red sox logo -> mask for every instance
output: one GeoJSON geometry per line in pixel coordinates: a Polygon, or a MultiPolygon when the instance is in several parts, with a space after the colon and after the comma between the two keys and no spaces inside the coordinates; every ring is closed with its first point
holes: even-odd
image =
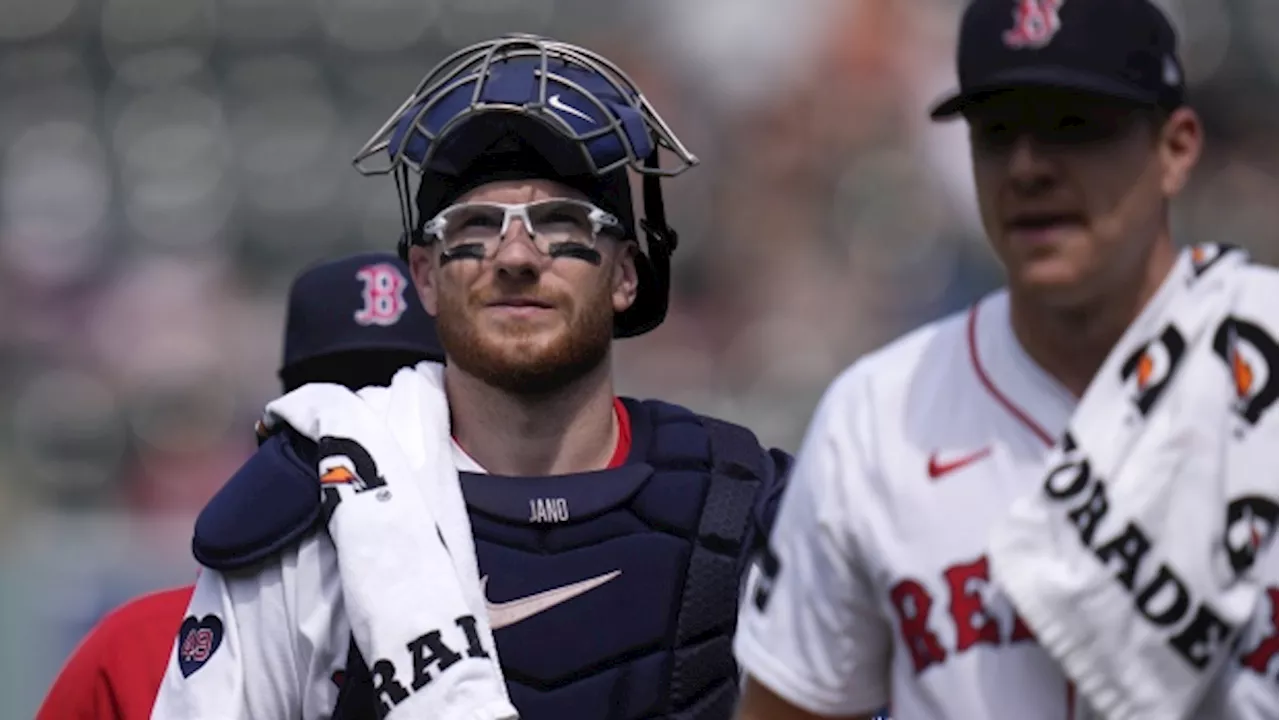
{"type": "Polygon", "coordinates": [[[379,263],[360,268],[355,277],[363,283],[362,297],[364,302],[363,307],[355,312],[354,319],[360,325],[390,326],[397,322],[408,307],[403,293],[409,284],[397,267],[388,263],[379,263]]]}
{"type": "Polygon", "coordinates": [[[1012,49],[1035,49],[1044,47],[1050,42],[1060,28],[1061,24],[1058,12],[1065,0],[1017,0],[1014,12],[1014,26],[1004,32],[1002,38],[1005,45],[1012,49]]]}

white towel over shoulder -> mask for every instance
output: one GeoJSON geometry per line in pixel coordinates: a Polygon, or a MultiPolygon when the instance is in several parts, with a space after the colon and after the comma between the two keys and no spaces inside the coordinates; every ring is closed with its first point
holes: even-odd
{"type": "Polygon", "coordinates": [[[1253,615],[1276,568],[1255,567],[1253,561],[1274,543],[1280,470],[1276,396],[1276,295],[1274,278],[1259,291],[1259,268],[1249,266],[1244,252],[1207,245],[1184,251],[1157,298],[1117,344],[1083,397],[1063,439],[1051,453],[1036,492],[1018,501],[992,534],[990,554],[994,579],[1094,711],[1109,719],[1176,720],[1190,716],[1232,654],[1234,640],[1253,615]]]}
{"type": "Polygon", "coordinates": [[[396,374],[389,388],[368,388],[356,394],[338,385],[316,384],[305,386],[267,405],[266,423],[285,423],[318,443],[320,484],[330,516],[327,527],[336,550],[346,611],[358,647],[376,673],[378,661],[390,662],[400,683],[381,699],[389,709],[388,719],[505,720],[518,717],[507,696],[485,610],[471,531],[450,449],[449,419],[440,364],[425,362],[396,374]]]}

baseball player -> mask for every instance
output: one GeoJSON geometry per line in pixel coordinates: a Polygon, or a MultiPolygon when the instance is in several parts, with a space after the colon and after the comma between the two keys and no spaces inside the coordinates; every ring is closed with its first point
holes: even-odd
{"type": "MultiPolygon", "coordinates": [[[[670,255],[677,239],[664,218],[660,180],[695,163],[627,76],[598,53],[545,38],[514,34],[464,49],[435,68],[360,154],[358,162],[386,152],[401,191],[406,233],[400,247],[428,311],[435,316],[448,363],[443,374],[453,440],[452,453],[475,544],[482,589],[509,698],[522,719],[729,718],[739,692],[731,642],[743,578],[791,458],[763,447],[749,430],[669,404],[616,397],[610,370],[613,337],[635,337],[661,324],[667,310],[670,255]],[[644,218],[638,224],[627,173],[642,177],[644,218]],[[675,169],[658,165],[660,148],[677,156],[675,169]],[[647,236],[647,251],[640,249],[637,225],[647,236]]],[[[245,720],[386,717],[413,697],[494,655],[473,631],[413,629],[403,657],[365,658],[353,636],[331,528],[314,522],[320,511],[316,445],[288,430],[272,435],[201,514],[193,547],[204,568],[189,612],[191,652],[171,661],[153,717],[209,718],[215,704],[245,720]]],[[[491,707],[433,707],[433,717],[490,717],[491,707]]]]}
{"type": "MultiPolygon", "coordinates": [[[[1124,338],[1174,306],[1227,252],[1210,245],[1180,251],[1170,234],[1169,205],[1184,187],[1202,149],[1202,123],[1186,103],[1174,29],[1149,0],[973,0],[962,17],[958,53],[959,92],[932,110],[936,120],[962,117],[968,124],[979,210],[992,248],[1007,271],[1007,285],[964,312],[923,327],[855,363],[829,386],[815,413],[777,516],[761,576],[741,617],[734,651],[748,675],[739,720],[863,718],[887,703],[897,719],[1007,720],[1174,716],[1097,710],[1130,702],[1132,697],[1088,695],[1070,679],[1093,672],[1086,666],[1067,674],[1026,611],[1004,593],[1021,579],[999,574],[989,540],[1013,507],[1051,493],[1064,498],[1086,474],[1047,473],[1045,463],[1059,438],[1067,458],[1075,449],[1065,430],[1096,377],[1124,338]]],[[[1159,651],[1177,672],[1201,668],[1222,678],[1186,718],[1276,718],[1275,503],[1259,500],[1241,539],[1256,572],[1246,632],[1213,621],[1212,607],[1192,621],[1191,594],[1168,567],[1139,563],[1145,551],[1172,553],[1172,545],[1149,545],[1142,529],[1105,516],[1110,505],[1157,500],[1104,495],[1098,479],[1087,504],[1076,497],[1050,541],[1089,551],[1060,582],[1099,572],[1098,593],[1130,593],[1124,603],[1090,606],[1096,620],[1132,616],[1132,634],[1089,641],[1123,643],[1170,626],[1153,655],[1118,663],[1114,673],[1131,686],[1157,679],[1130,675],[1159,651]]],[[[1258,438],[1275,458],[1277,279],[1274,269],[1243,264],[1235,282],[1245,305],[1218,327],[1219,349],[1196,356],[1251,422],[1272,423],[1258,438]],[[1252,351],[1221,351],[1244,342],[1252,351]]],[[[1120,371],[1135,394],[1112,393],[1135,427],[1187,346],[1168,341],[1161,352],[1135,353],[1120,371]]],[[[1054,635],[1088,634],[1092,620],[1086,611],[1054,635]]],[[[1214,502],[1196,511],[1206,527],[1220,516],[1214,502]]],[[[1277,483],[1274,462],[1254,468],[1271,486],[1277,483]]]]}
{"type": "MultiPolygon", "coordinates": [[[[285,393],[310,382],[333,382],[355,389],[370,385],[385,385],[397,369],[425,360],[443,359],[433,322],[410,287],[408,266],[390,253],[362,253],[313,266],[299,275],[290,288],[286,319],[283,359],[278,373],[285,393]]],[[[134,599],[106,615],[78,646],[51,687],[36,720],[143,720],[149,717],[185,610],[190,601],[194,585],[152,592],[134,599]]]]}

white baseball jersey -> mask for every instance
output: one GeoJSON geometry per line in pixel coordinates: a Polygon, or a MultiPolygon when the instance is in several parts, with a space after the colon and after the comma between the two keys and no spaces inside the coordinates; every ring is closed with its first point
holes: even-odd
{"type": "MultiPolygon", "coordinates": [[[[998,291],[970,310],[927,326],[860,360],[832,383],[816,411],[794,469],[772,536],[764,573],[740,619],[735,646],[740,662],[755,679],[792,704],[824,717],[857,715],[890,705],[895,720],[930,718],[961,720],[1053,720],[1089,717],[1053,659],[1038,645],[1009,603],[988,583],[987,540],[989,531],[1016,498],[1037,488],[1047,451],[1066,427],[1077,399],[1029,358],[1012,334],[1007,293],[998,291]]],[[[1275,718],[1276,679],[1275,576],[1271,576],[1270,604],[1263,603],[1253,630],[1241,639],[1240,658],[1216,691],[1239,695],[1266,691],[1275,718]]],[[[1277,571],[1273,542],[1269,573],[1277,571]]]]}
{"type": "MultiPolygon", "coordinates": [[[[156,720],[215,720],[198,709],[199,696],[183,678],[193,671],[190,657],[195,654],[201,664],[216,653],[231,656],[232,670],[225,675],[225,696],[236,709],[235,720],[327,720],[334,710],[348,658],[352,630],[344,608],[336,548],[327,532],[316,532],[282,552],[266,565],[247,574],[228,574],[206,569],[201,572],[187,610],[188,623],[216,623],[215,638],[202,649],[185,647],[202,627],[193,624],[194,633],[183,633],[174,648],[151,716],[156,720]]],[[[454,462],[460,472],[483,473],[483,469],[455,443],[454,462]]],[[[461,629],[449,642],[464,648],[469,642],[461,629]]]]}

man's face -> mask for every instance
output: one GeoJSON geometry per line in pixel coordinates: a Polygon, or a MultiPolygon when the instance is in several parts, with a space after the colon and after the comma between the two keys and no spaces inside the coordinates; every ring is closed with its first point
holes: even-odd
{"type": "MultiPolygon", "coordinates": [[[[426,310],[436,317],[440,338],[451,365],[490,384],[516,394],[537,395],[553,392],[601,365],[611,346],[614,314],[628,308],[636,297],[637,279],[633,245],[604,232],[593,242],[599,263],[572,254],[557,256],[543,252],[522,220],[513,217],[486,258],[462,257],[442,261],[441,242],[411,248],[409,261],[426,310]]],[[[579,192],[549,180],[523,180],[485,183],[461,197],[454,203],[527,203],[553,199],[586,200],[579,192]]],[[[474,222],[476,233],[488,232],[493,223],[457,219],[453,226],[474,222]]],[[[561,231],[574,232],[573,223],[563,222],[561,231]]]]}
{"type": "Polygon", "coordinates": [[[1085,304],[1116,283],[1139,281],[1143,265],[1165,222],[1167,200],[1181,189],[1200,149],[1199,125],[1192,110],[1180,109],[1166,119],[1135,105],[1098,96],[1046,89],[1021,89],[995,94],[967,110],[975,181],[983,223],[995,251],[1006,268],[1011,287],[1036,295],[1049,304],[1067,307],[1085,304]]]}

